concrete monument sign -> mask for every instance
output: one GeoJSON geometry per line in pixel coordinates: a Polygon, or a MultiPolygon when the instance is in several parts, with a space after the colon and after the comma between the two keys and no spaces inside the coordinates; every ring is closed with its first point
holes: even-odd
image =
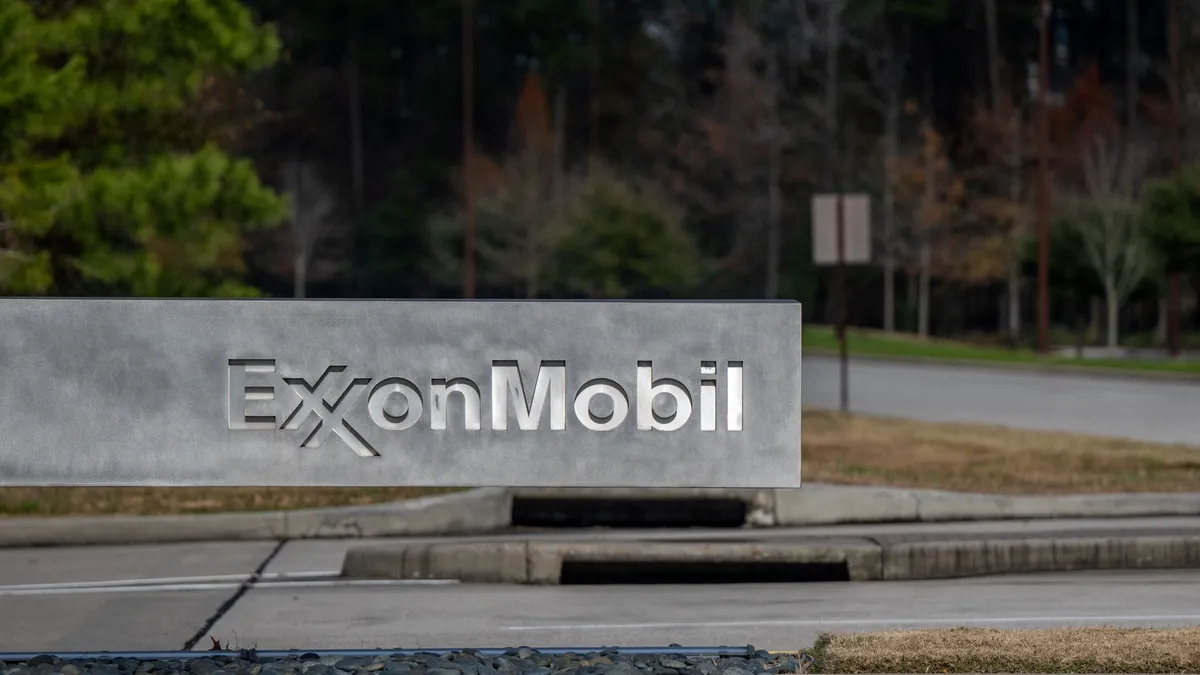
{"type": "Polygon", "coordinates": [[[69,299],[3,299],[0,310],[0,485],[295,485],[791,487],[800,485],[800,304],[792,302],[596,302],[69,299]]]}

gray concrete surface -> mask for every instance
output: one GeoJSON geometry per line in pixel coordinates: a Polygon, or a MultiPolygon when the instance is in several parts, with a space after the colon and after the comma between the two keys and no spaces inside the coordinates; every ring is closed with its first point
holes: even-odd
{"type": "Polygon", "coordinates": [[[275,542],[241,542],[62,549],[12,549],[0,551],[0,650],[68,650],[180,648],[235,592],[240,578],[248,577],[276,546],[275,542]],[[174,581],[191,578],[206,581],[186,590],[178,590],[179,583],[147,589],[146,582],[163,579],[174,581]],[[123,584],[113,589],[89,587],[84,584],[115,581],[123,584]]]}
{"type": "Polygon", "coordinates": [[[1105,518],[1200,515],[1200,493],[1161,494],[1157,493],[1074,495],[1009,495],[977,494],[885,487],[831,485],[811,483],[800,489],[772,491],[769,511],[759,516],[759,521],[778,526],[924,521],[939,522],[1039,518],[1105,518]]]}
{"type": "MultiPolygon", "coordinates": [[[[1009,627],[1104,624],[1137,625],[1200,625],[1200,570],[1045,574],[936,581],[752,585],[596,587],[357,584],[329,578],[330,565],[355,543],[322,540],[287,543],[266,568],[267,574],[292,574],[291,580],[263,580],[220,615],[210,634],[236,647],[282,648],[445,647],[530,645],[567,647],[577,645],[753,644],[772,650],[808,645],[819,632],[966,625],[1009,627]]],[[[275,548],[275,542],[236,542],[219,544],[38,549],[0,551],[0,650],[178,649],[236,593],[236,579],[249,574],[275,548]]],[[[923,537],[944,526],[916,525],[863,527],[864,535],[878,530],[923,537]]],[[[1047,532],[1050,522],[975,524],[983,529],[1018,526],[1047,532]]],[[[823,534],[845,532],[845,527],[813,528],[823,534]]],[[[1130,526],[1153,527],[1160,521],[1129,521],[1130,526]]],[[[1082,521],[1057,527],[1099,527],[1082,521]]]]}
{"type": "Polygon", "coordinates": [[[511,494],[505,488],[482,488],[468,491],[375,505],[267,512],[147,516],[64,516],[0,518],[0,547],[152,544],[181,542],[398,536],[487,532],[507,527],[511,522],[511,494]]]}
{"type": "MultiPolygon", "coordinates": [[[[1200,445],[1200,415],[1196,414],[1200,388],[1194,383],[1158,381],[1085,375],[1011,372],[957,365],[911,364],[853,360],[850,365],[850,405],[854,412],[919,420],[985,423],[1032,429],[1069,431],[1159,442],[1200,445]]],[[[803,405],[836,409],[839,405],[839,375],[837,358],[810,355],[803,357],[803,405]]]]}
{"type": "Polygon", "coordinates": [[[791,649],[809,645],[821,631],[856,631],[962,625],[1008,627],[1105,624],[1136,625],[1192,625],[1200,622],[1200,572],[1180,572],[1041,575],[930,582],[842,583],[737,586],[587,587],[470,586],[292,590],[267,588],[252,590],[214,626],[214,633],[264,648],[365,647],[648,645],[728,645],[749,644],[768,649],[791,649]]]}

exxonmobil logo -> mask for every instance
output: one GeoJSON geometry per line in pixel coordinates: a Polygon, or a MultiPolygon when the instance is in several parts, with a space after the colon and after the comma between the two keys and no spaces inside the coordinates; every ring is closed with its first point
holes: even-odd
{"type": "MultiPolygon", "coordinates": [[[[229,359],[228,364],[228,428],[233,431],[298,430],[314,415],[319,421],[299,446],[317,447],[334,434],[363,458],[380,455],[362,435],[344,418],[359,406],[365,405],[370,420],[381,429],[400,432],[424,423],[435,432],[482,430],[480,386],[468,377],[432,378],[420,384],[403,377],[346,377],[348,366],[330,365],[313,380],[291,373],[279,373],[275,359],[229,359]],[[299,403],[281,414],[247,414],[247,403],[256,402],[256,407],[281,403],[276,400],[277,386],[287,387],[299,397],[299,403]],[[450,400],[457,397],[460,416],[452,426],[450,419],[450,400]]],[[[588,431],[603,432],[619,429],[632,414],[637,431],[674,432],[696,423],[701,431],[741,432],[743,425],[743,362],[726,360],[722,379],[716,361],[700,361],[699,405],[686,384],[674,378],[655,379],[651,361],[637,361],[633,400],[619,383],[606,377],[585,381],[569,400],[566,385],[567,364],[563,361],[541,361],[533,386],[532,396],[528,396],[516,360],[493,360],[490,375],[490,430],[508,431],[513,417],[518,431],[565,430],[570,423],[588,431]],[[661,416],[654,408],[654,400],[664,396],[674,400],[673,412],[661,416]],[[719,380],[723,380],[725,398],[724,415],[718,413],[717,398],[719,380]]]]}

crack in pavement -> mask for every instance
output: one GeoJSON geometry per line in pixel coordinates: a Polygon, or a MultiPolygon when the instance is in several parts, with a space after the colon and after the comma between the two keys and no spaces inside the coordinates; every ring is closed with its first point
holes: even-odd
{"type": "Polygon", "coordinates": [[[219,606],[212,616],[210,616],[200,628],[183,646],[183,651],[190,651],[207,635],[215,625],[260,579],[269,565],[289,541],[288,539],[281,539],[273,549],[260,563],[254,570],[239,586],[232,596],[219,606]]]}

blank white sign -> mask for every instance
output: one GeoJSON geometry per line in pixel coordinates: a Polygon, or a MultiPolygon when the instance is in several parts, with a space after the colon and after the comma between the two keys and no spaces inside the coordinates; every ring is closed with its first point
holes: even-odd
{"type": "MultiPolygon", "coordinates": [[[[871,259],[871,235],[870,196],[865,194],[843,194],[844,262],[848,264],[870,263],[871,259]]],[[[821,265],[837,264],[837,197],[831,194],[816,194],[812,201],[813,254],[815,263],[821,265]]]]}

